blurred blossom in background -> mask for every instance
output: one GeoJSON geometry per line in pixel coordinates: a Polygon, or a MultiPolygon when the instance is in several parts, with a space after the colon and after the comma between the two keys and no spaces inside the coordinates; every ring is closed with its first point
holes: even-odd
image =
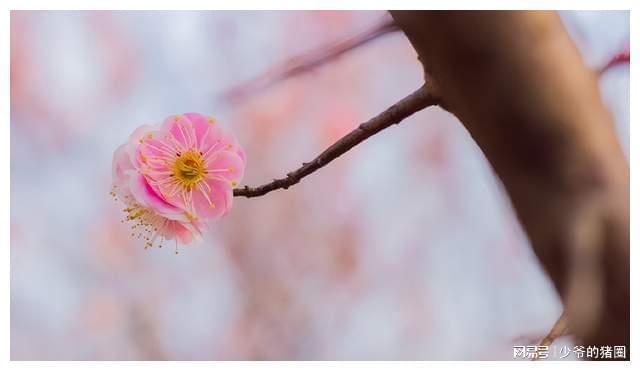
{"type": "MultiPolygon", "coordinates": [[[[144,250],[142,241],[130,237],[130,227],[121,223],[123,207],[109,197],[112,153],[134,128],[184,111],[211,114],[237,134],[249,157],[244,183],[256,186],[286,173],[419,86],[423,75],[412,47],[401,32],[388,34],[305,75],[290,79],[234,105],[218,99],[225,91],[297,55],[364,31],[388,15],[381,11],[279,11],[119,12],[13,11],[11,15],[11,354],[12,360],[462,360],[512,359],[513,345],[534,344],[547,333],[562,311],[560,300],[537,261],[501,187],[476,145],[456,119],[438,108],[427,109],[362,144],[292,188],[255,199],[236,198],[230,214],[212,226],[202,243],[181,248],[178,256],[169,248],[144,250]]],[[[596,69],[629,44],[629,12],[562,12],[563,19],[587,62],[596,69]]],[[[601,78],[602,96],[614,114],[621,142],[629,155],[629,67],[613,67],[601,78]]],[[[571,338],[562,338],[556,344],[571,344],[571,338]]]]}

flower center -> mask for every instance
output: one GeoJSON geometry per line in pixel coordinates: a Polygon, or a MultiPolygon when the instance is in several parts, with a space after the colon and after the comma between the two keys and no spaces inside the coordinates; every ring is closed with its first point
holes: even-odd
{"type": "Polygon", "coordinates": [[[205,177],[206,171],[204,161],[200,153],[194,150],[190,150],[183,153],[179,154],[173,167],[173,174],[179,185],[187,189],[191,189],[196,185],[205,177]]]}

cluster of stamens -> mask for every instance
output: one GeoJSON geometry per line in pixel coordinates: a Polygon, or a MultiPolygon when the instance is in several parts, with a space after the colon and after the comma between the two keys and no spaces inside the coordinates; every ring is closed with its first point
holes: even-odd
{"type": "MultiPolygon", "coordinates": [[[[150,211],[136,202],[130,195],[124,195],[122,201],[128,206],[121,210],[125,213],[125,217],[121,219],[121,223],[130,222],[134,222],[131,226],[132,231],[131,236],[144,240],[144,249],[156,246],[162,248],[164,239],[161,234],[162,230],[166,225],[167,219],[150,211]],[[155,242],[160,235],[160,242],[156,245],[155,242]]],[[[109,194],[117,201],[118,196],[114,188],[109,194]]]]}
{"type": "MultiPolygon", "coordinates": [[[[185,149],[170,136],[166,138],[174,144],[175,148],[168,147],[157,142],[153,143],[148,142],[154,138],[150,135],[145,138],[141,139],[140,144],[144,143],[159,152],[157,156],[141,158],[144,164],[143,173],[150,183],[158,187],[161,194],[169,198],[177,194],[181,195],[184,202],[188,209],[193,212],[192,202],[193,198],[192,192],[201,192],[211,208],[217,207],[211,200],[209,196],[211,190],[205,179],[217,179],[227,181],[220,174],[234,171],[234,168],[212,169],[208,168],[210,162],[223,150],[230,150],[233,146],[219,142],[213,145],[204,153],[194,148],[185,149]],[[169,168],[169,174],[163,174],[154,168],[159,162],[169,168]]],[[[237,181],[230,181],[232,188],[237,185],[237,181]]],[[[190,136],[185,133],[185,138],[190,136]]],[[[184,132],[188,133],[185,127],[184,132]]]]}
{"type": "Polygon", "coordinates": [[[192,190],[199,182],[205,178],[207,172],[203,158],[203,153],[195,150],[189,150],[183,153],[177,153],[173,168],[173,174],[169,175],[174,179],[172,183],[187,190],[192,190]]]}

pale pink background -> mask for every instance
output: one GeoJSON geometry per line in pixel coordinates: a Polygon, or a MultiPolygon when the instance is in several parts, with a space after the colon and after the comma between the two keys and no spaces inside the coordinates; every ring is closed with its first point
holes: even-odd
{"type": "MultiPolygon", "coordinates": [[[[235,106],[221,103],[220,93],[297,54],[367,29],[385,12],[322,12],[12,12],[11,22],[11,358],[15,360],[128,360],[151,359],[188,360],[241,359],[312,360],[456,360],[511,359],[513,345],[533,344],[548,331],[561,311],[561,303],[530,249],[502,189],[477,146],[456,119],[438,108],[426,110],[364,143],[293,188],[256,199],[236,199],[230,215],[213,226],[202,243],[193,247],[143,250],[141,241],[130,238],[118,205],[109,196],[112,151],[140,124],[163,120],[169,114],[196,111],[214,115],[235,131],[249,155],[245,183],[256,185],[285,174],[355,127],[419,86],[422,76],[414,51],[401,33],[390,34],[312,73],[283,83],[235,106]]],[[[562,15],[590,65],[598,67],[629,43],[629,12],[566,12],[562,15]]],[[[603,97],[614,112],[623,145],[628,152],[629,118],[629,68],[621,65],[602,78],[603,97]]]]}

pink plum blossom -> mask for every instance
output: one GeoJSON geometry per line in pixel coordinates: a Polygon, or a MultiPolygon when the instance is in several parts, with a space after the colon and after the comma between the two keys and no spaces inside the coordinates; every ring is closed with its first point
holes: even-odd
{"type": "Polygon", "coordinates": [[[113,196],[125,203],[126,220],[134,222],[134,234],[145,238],[145,248],[153,246],[159,236],[161,241],[174,239],[182,244],[188,244],[201,237],[208,221],[216,220],[225,215],[232,206],[233,198],[233,188],[242,180],[246,162],[245,154],[234,135],[220,127],[213,118],[196,113],[188,113],[169,117],[159,125],[144,125],[136,129],[131,135],[128,142],[115,149],[113,160],[113,196]]]}

